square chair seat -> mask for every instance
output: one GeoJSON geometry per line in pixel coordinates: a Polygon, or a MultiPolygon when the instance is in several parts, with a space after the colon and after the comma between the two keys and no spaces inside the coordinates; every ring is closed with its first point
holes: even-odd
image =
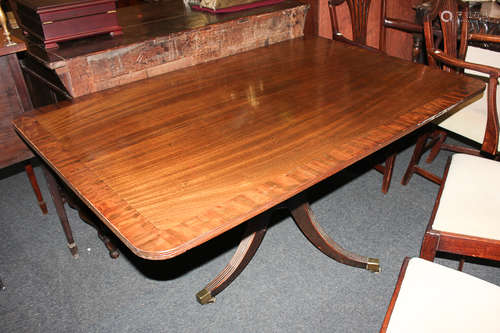
{"type": "Polygon", "coordinates": [[[419,258],[413,258],[409,260],[405,275],[387,328],[387,332],[402,332],[406,333],[413,332],[455,332],[499,332],[500,324],[500,287],[462,272],[419,258]]]}
{"type": "Polygon", "coordinates": [[[500,162],[495,161],[480,157],[464,154],[453,154],[446,181],[432,227],[433,230],[455,233],[490,239],[500,240],[500,217],[497,212],[500,205],[500,162]]]}

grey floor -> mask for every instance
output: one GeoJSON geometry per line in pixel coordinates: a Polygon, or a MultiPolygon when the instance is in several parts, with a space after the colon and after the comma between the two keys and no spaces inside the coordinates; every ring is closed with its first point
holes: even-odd
{"type": "MultiPolygon", "coordinates": [[[[380,191],[381,175],[361,164],[326,181],[308,192],[315,213],[328,233],[343,246],[364,255],[380,258],[382,272],[377,274],[339,264],[316,250],[306,239],[288,216],[283,213],[276,214],[272,225],[252,262],[230,287],[218,296],[214,304],[200,306],[194,296],[228,261],[237,245],[240,229],[228,233],[171,261],[156,262],[139,259],[125,249],[117,260],[111,259],[91,228],[80,221],[73,210],[68,209],[74,235],[80,250],[80,259],[73,259],[69,252],[40,168],[35,169],[49,208],[49,215],[42,215],[35,201],[26,176],[19,167],[6,168],[0,172],[0,275],[7,288],[0,292],[0,332],[9,332],[267,332],[375,332],[379,329],[392,293],[402,260],[406,256],[416,256],[438,190],[437,186],[417,176],[413,177],[409,186],[401,186],[399,182],[410,156],[411,146],[398,155],[394,177],[389,194],[383,196],[380,191]]],[[[500,267],[494,263],[466,263],[464,271],[500,285],[500,267]]],[[[431,168],[442,172],[447,153],[441,154],[431,168]]],[[[452,266],[457,263],[449,258],[438,258],[438,262],[452,266]]]]}

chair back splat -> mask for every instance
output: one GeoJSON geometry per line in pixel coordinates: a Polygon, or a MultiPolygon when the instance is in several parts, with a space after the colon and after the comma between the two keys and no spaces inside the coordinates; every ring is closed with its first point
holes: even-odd
{"type": "MultiPolygon", "coordinates": [[[[468,18],[468,5],[460,6],[456,0],[435,0],[435,7],[431,8],[424,17],[424,29],[426,46],[427,50],[441,51],[448,56],[454,57],[461,60],[465,59],[467,47],[469,21],[460,19],[463,17],[468,18]],[[435,33],[435,24],[438,24],[442,33],[443,34],[435,33]],[[442,49],[440,50],[435,46],[442,44],[442,49]],[[437,41],[435,35],[440,37],[437,41]]],[[[437,67],[439,65],[436,61],[432,54],[428,53],[428,59],[429,65],[437,67]]],[[[446,67],[445,70],[450,71],[452,67],[446,67]]]]}
{"type": "Polygon", "coordinates": [[[329,4],[332,26],[333,36],[334,40],[337,36],[342,36],[339,30],[338,25],[338,21],[336,13],[336,7],[341,4],[345,2],[348,4],[351,19],[352,29],[353,41],[360,44],[366,45],[368,21],[368,15],[371,3],[371,0],[330,0],[329,4]]]}
{"type": "MultiPolygon", "coordinates": [[[[368,18],[371,4],[371,0],[328,0],[332,29],[332,39],[376,52],[385,52],[385,32],[382,18],[382,14],[385,10],[385,0],[382,0],[380,20],[380,37],[379,44],[380,50],[367,45],[368,18]],[[339,27],[336,7],[344,3],[347,3],[351,20],[352,33],[353,39],[351,40],[347,38],[340,32],[339,27]]],[[[376,170],[383,174],[382,191],[384,194],[388,192],[395,162],[395,153],[389,153],[385,158],[385,162],[373,166],[376,170]]]]}

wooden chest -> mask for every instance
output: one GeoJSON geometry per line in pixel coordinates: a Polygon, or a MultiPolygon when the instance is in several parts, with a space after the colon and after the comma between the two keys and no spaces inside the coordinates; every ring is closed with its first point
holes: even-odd
{"type": "Polygon", "coordinates": [[[105,33],[110,33],[114,35],[122,34],[122,30],[117,21],[115,0],[16,0],[16,10],[20,25],[25,33],[43,42],[46,48],[53,48],[58,46],[57,43],[68,40],[105,33]]]}

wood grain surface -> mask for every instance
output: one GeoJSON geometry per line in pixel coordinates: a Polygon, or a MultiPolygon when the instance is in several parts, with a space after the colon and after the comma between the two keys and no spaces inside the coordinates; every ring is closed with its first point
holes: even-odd
{"type": "Polygon", "coordinates": [[[453,106],[481,92],[485,83],[321,38],[299,38],[86,96],[52,107],[23,115],[14,122],[19,133],[32,147],[89,206],[127,246],[139,256],[150,259],[168,259],[193,248],[278,204],[418,128],[453,106]]]}

